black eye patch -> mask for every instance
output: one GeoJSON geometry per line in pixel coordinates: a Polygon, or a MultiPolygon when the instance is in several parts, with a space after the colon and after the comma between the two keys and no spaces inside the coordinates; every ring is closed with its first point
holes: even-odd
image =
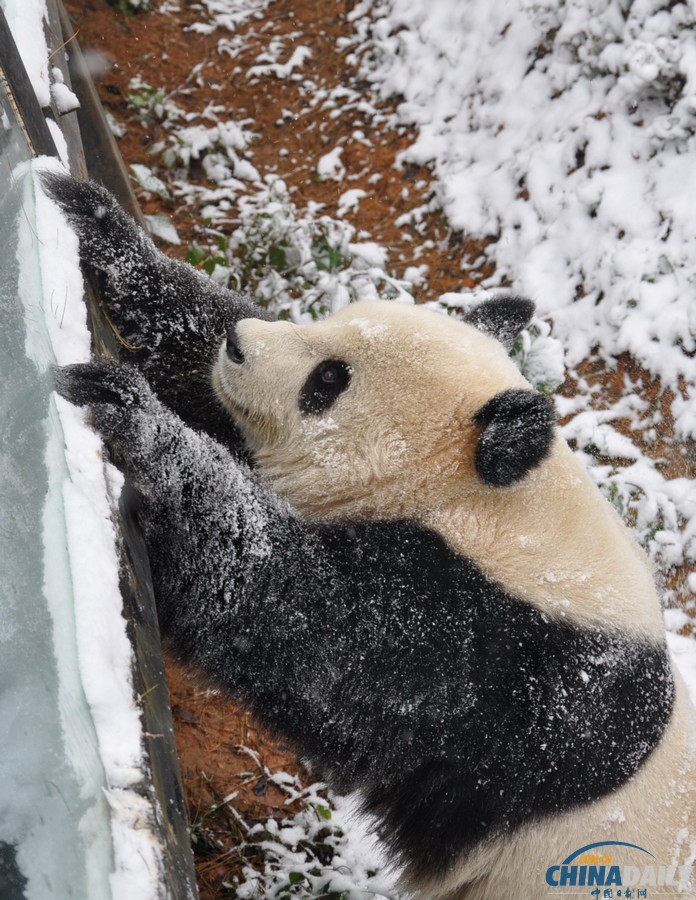
{"type": "Polygon", "coordinates": [[[299,406],[302,414],[319,414],[329,409],[338,397],[348,386],[351,380],[352,370],[346,363],[340,360],[329,359],[318,364],[310,374],[301,390],[299,398],[299,406]]]}

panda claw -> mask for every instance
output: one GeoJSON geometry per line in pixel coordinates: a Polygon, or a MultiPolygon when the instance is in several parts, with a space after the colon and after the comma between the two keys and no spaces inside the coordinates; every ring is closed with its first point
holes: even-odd
{"type": "Polygon", "coordinates": [[[147,235],[121,207],[108,189],[94,181],[82,181],[68,175],[47,171],[40,174],[41,184],[46,195],[55,202],[67,218],[79,239],[81,261],[96,270],[106,272],[117,271],[122,275],[138,267],[140,281],[150,262],[155,248],[147,235]]]}

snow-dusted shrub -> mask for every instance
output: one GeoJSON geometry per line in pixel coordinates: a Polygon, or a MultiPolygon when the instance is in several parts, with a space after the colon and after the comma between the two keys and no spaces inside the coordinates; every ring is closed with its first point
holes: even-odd
{"type": "Polygon", "coordinates": [[[253,293],[258,302],[282,318],[318,318],[357,300],[400,298],[411,301],[410,283],[393,278],[386,272],[386,251],[372,243],[356,241],[355,229],[347,223],[321,214],[318,204],[312,204],[303,212],[291,200],[286,184],[281,179],[269,177],[259,190],[238,197],[239,224],[232,233],[227,244],[218,247],[226,254],[226,265],[209,268],[213,277],[219,280],[241,277],[242,284],[253,293]]]}
{"type": "Polygon", "coordinates": [[[184,117],[184,111],[165,92],[163,88],[154,86],[145,81],[138,75],[131,79],[128,86],[127,103],[130,109],[136,112],[142,124],[146,125],[151,119],[158,121],[169,127],[184,117]]]}
{"type": "Polygon", "coordinates": [[[225,121],[209,126],[196,124],[179,128],[169,133],[165,141],[156,146],[156,151],[161,152],[165,166],[170,169],[177,168],[179,177],[183,177],[189,172],[194,161],[200,161],[204,174],[211,182],[223,185],[233,178],[249,181],[258,181],[260,177],[256,169],[243,155],[255,136],[244,127],[244,123],[225,121]]]}
{"type": "Polygon", "coordinates": [[[150,10],[151,7],[150,0],[109,0],[109,2],[117,8],[125,12],[136,13],[146,12],[150,10]]]}

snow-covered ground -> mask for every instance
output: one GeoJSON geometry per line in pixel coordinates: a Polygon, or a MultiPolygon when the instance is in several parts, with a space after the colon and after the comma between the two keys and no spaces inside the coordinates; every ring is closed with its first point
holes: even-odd
{"type": "MultiPolygon", "coordinates": [[[[594,0],[481,4],[400,0],[367,0],[352,14],[359,33],[357,47],[375,89],[384,97],[399,96],[398,119],[417,126],[418,137],[402,160],[430,164],[437,174],[439,199],[452,227],[476,236],[501,235],[487,250],[497,266],[490,284],[508,283],[535,299],[541,315],[553,317],[555,335],[563,341],[569,365],[574,366],[598,346],[608,355],[627,351],[670,385],[681,375],[693,382],[694,370],[690,356],[696,349],[696,311],[692,299],[696,275],[696,258],[692,250],[696,95],[695,18],[693,4],[594,0]]],[[[679,410],[679,433],[692,436],[696,426],[694,411],[679,410]]]]}
{"type": "MultiPolygon", "coordinates": [[[[533,383],[552,387],[561,381],[561,354],[571,371],[592,355],[608,361],[625,350],[673,393],[674,432],[693,467],[696,444],[696,243],[696,43],[696,3],[653,0],[525,0],[521,2],[456,3],[451,0],[361,0],[350,13],[352,32],[339,46],[370,81],[375,97],[399,98],[393,123],[415,126],[417,136],[401,160],[430,166],[436,177],[436,200],[453,228],[479,238],[494,237],[483,252],[496,266],[484,289],[508,288],[536,299],[539,318],[516,352],[533,383]]],[[[212,273],[217,279],[234,279],[236,261],[251,248],[258,262],[257,295],[281,314],[299,318],[320,315],[347,302],[380,294],[407,301],[420,280],[417,266],[401,281],[389,272],[387,251],[358,233],[340,214],[332,219],[316,208],[299,209],[279,176],[263,178],[245,155],[254,122],[226,121],[218,109],[208,125],[190,123],[172,101],[162,103],[159,118],[170,126],[159,150],[168,159],[175,193],[183,200],[195,194],[211,223],[224,227],[233,205],[241,223],[212,273]],[[212,186],[203,194],[186,181],[186,167],[201,154],[212,186]],[[281,236],[295,277],[263,264],[281,236]]],[[[696,556],[696,484],[685,477],[668,478],[648,448],[663,425],[659,413],[645,421],[646,402],[629,383],[614,406],[595,410],[590,386],[580,378],[575,398],[556,398],[560,413],[571,417],[565,428],[605,493],[630,522],[661,574],[678,565],[693,573],[696,556]],[[636,440],[614,427],[618,418],[632,422],[636,440]]],[[[389,879],[372,871],[381,867],[377,851],[367,849],[343,803],[331,812],[337,852],[330,868],[321,872],[320,883],[353,898],[389,894],[389,879]]],[[[98,677],[89,676],[96,689],[89,701],[100,725],[99,739],[106,768],[125,791],[137,781],[138,747],[126,709],[132,694],[118,625],[114,646],[97,644],[118,655],[122,682],[111,694],[123,695],[123,712],[109,722],[99,689],[112,690],[98,677]]],[[[261,886],[272,897],[295,872],[294,889],[320,884],[294,846],[299,835],[312,839],[323,816],[310,813],[277,827],[264,877],[249,872],[245,897],[261,886]]],[[[684,575],[684,583],[667,593],[666,621],[674,657],[696,697],[696,648],[693,637],[680,635],[696,596],[696,574],[684,575]]],[[[220,31],[222,52],[232,57],[239,49],[235,30],[249,17],[262,13],[272,0],[204,0],[198,29],[220,31]]],[[[94,438],[64,409],[62,422],[71,446],[71,478],[84,485],[68,503],[78,525],[94,477],[94,438]]],[[[259,57],[254,77],[299,78],[307,55],[302,48],[275,47],[259,57]]],[[[115,896],[150,897],[147,872],[127,862],[139,854],[123,816],[126,838],[116,843],[133,885],[115,896]]],[[[16,27],[40,98],[48,91],[47,66],[23,19],[16,27]]],[[[56,351],[62,361],[84,356],[84,332],[68,337],[63,317],[56,351]]],[[[340,148],[333,148],[320,160],[320,176],[341,182],[346,176],[340,148]]],[[[104,641],[103,624],[83,617],[81,640],[104,641]]],[[[362,196],[347,185],[339,208],[345,213],[359,206],[362,196]]],[[[450,309],[471,304],[471,295],[447,295],[435,304],[450,309]]],[[[47,241],[42,253],[63,255],[76,272],[75,247],[67,251],[47,241]]],[[[96,519],[104,529],[106,489],[99,487],[96,519]]],[[[153,192],[161,189],[142,168],[133,174],[153,192]]],[[[309,792],[309,808],[321,806],[321,797],[309,792]]],[[[55,274],[59,285],[75,274],[55,274]]],[[[35,17],[39,4],[25,7],[35,17]]]]}

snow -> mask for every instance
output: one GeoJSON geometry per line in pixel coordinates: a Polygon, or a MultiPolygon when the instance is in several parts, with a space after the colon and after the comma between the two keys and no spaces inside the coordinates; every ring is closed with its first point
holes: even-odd
{"type": "Polygon", "coordinates": [[[67,476],[63,483],[63,497],[73,585],[81,675],[100,742],[100,754],[110,787],[118,788],[132,786],[140,781],[144,761],[141,743],[141,728],[130,675],[133,656],[121,607],[118,559],[115,550],[116,538],[100,440],[84,421],[84,415],[60,398],[56,398],[56,408],[65,444],[67,476]]]}
{"type": "MultiPolygon", "coordinates": [[[[113,896],[126,896],[123,887],[127,884],[129,896],[143,899],[158,896],[162,850],[153,834],[154,819],[152,803],[141,798],[146,769],[142,743],[142,728],[132,681],[134,659],[123,613],[119,581],[119,564],[113,514],[116,501],[112,488],[121,484],[121,477],[113,470],[106,472],[99,439],[84,421],[84,414],[56,397],[57,419],[64,438],[67,473],[63,480],[63,500],[70,557],[80,673],[98,740],[110,807],[115,866],[112,882],[113,896]]],[[[86,323],[76,239],[61,212],[37,190],[37,224],[44,295],[44,309],[51,309],[50,300],[58,295],[65,302],[59,320],[57,314],[47,317],[53,355],[60,364],[90,359],[90,338],[86,323]]],[[[56,164],[41,159],[34,165],[42,169],[56,164]]]]}
{"type": "Polygon", "coordinates": [[[53,80],[50,88],[52,100],[60,116],[64,115],[79,108],[80,104],[76,96],[68,87],[65,83],[62,71],[57,67],[53,67],[51,70],[53,80]]]}
{"type": "Polygon", "coordinates": [[[232,0],[203,0],[206,21],[199,22],[192,26],[192,29],[206,34],[212,33],[218,29],[222,29],[233,33],[250,18],[258,18],[262,16],[267,7],[271,6],[274,0],[232,0]]]}
{"type": "Polygon", "coordinates": [[[348,212],[354,212],[359,206],[360,201],[368,195],[363,189],[350,189],[341,195],[338,202],[337,215],[339,218],[343,216],[348,212]]]}
{"type": "Polygon", "coordinates": [[[288,78],[293,72],[297,68],[301,67],[312,55],[310,48],[304,46],[300,46],[295,48],[292,54],[286,63],[281,64],[272,60],[267,64],[253,66],[247,72],[247,77],[250,78],[267,75],[271,74],[280,79],[288,78]]]}
{"type": "MultiPolygon", "coordinates": [[[[131,787],[142,779],[143,756],[139,713],[135,705],[131,674],[133,655],[122,610],[116,537],[112,516],[122,477],[113,468],[106,472],[99,437],[84,422],[84,414],[56,396],[55,409],[59,429],[65,443],[64,452],[67,469],[62,487],[74,598],[81,675],[100,742],[101,756],[109,787],[131,787]]],[[[79,259],[77,239],[63,215],[39,188],[35,193],[36,221],[30,239],[38,244],[45,321],[38,324],[48,332],[49,346],[27,346],[28,355],[45,369],[53,362],[63,365],[90,359],[90,344],[79,259]]],[[[33,171],[60,170],[54,160],[43,158],[34,162],[33,171]]]]}
{"type": "Polygon", "coordinates": [[[339,146],[320,158],[317,165],[317,173],[320,178],[324,180],[329,179],[339,181],[343,180],[345,173],[345,167],[341,160],[341,156],[343,152],[343,148],[339,146]]]}
{"type": "Polygon", "coordinates": [[[452,226],[472,236],[501,235],[487,250],[497,267],[488,287],[508,279],[516,291],[535,298],[541,315],[553,317],[555,335],[565,343],[568,365],[575,366],[598,342],[608,353],[631,351],[645,366],[671,384],[682,374],[693,384],[693,366],[684,352],[696,349],[696,330],[690,297],[696,277],[696,257],[688,247],[693,228],[691,195],[695,187],[696,59],[692,44],[694,13],[690,5],[677,3],[669,10],[645,0],[620,13],[620,3],[586,0],[560,5],[529,1],[516,8],[500,0],[484,5],[378,0],[360,4],[353,14],[363,50],[365,70],[381,97],[402,96],[397,119],[418,127],[417,140],[402,154],[402,162],[429,163],[438,177],[438,198],[452,226]]]}
{"type": "Polygon", "coordinates": [[[49,107],[51,100],[51,90],[48,65],[49,55],[44,29],[47,18],[44,0],[23,0],[19,3],[14,0],[3,0],[1,5],[33,89],[41,108],[49,107]]]}

